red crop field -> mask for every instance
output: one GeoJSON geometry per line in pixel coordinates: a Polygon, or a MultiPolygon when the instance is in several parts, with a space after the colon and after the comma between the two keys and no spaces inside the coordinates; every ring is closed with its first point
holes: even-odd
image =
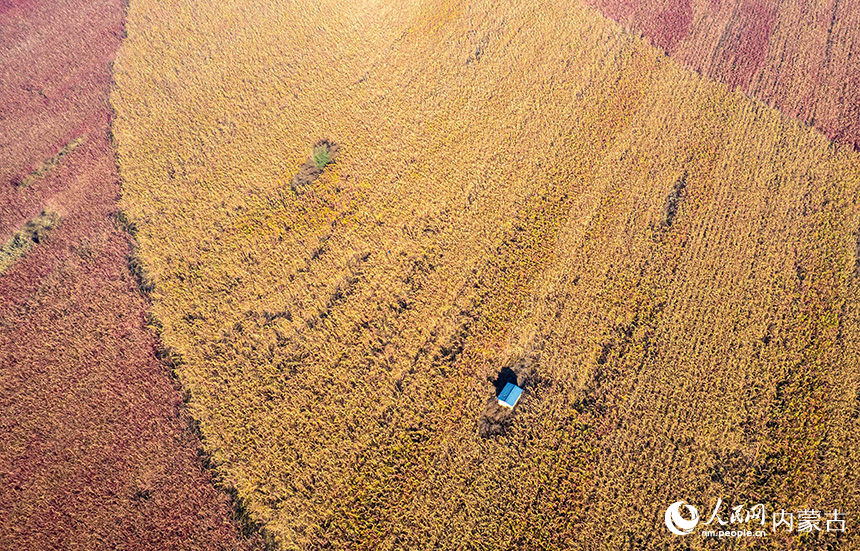
{"type": "Polygon", "coordinates": [[[234,520],[229,497],[217,490],[198,456],[199,441],[191,432],[178,390],[156,355],[156,341],[146,326],[146,302],[128,268],[131,240],[115,220],[119,183],[109,139],[110,111],[107,100],[111,82],[110,66],[123,34],[123,8],[120,1],[0,2],[0,246],[43,211],[57,214],[58,222],[0,274],[0,494],[0,548],[26,550],[71,549],[247,549],[259,544],[244,537],[234,520]]]}
{"type": "Polygon", "coordinates": [[[590,4],[626,27],[639,31],[681,63],[705,75],[732,86],[736,86],[771,105],[820,129],[832,139],[860,147],[860,13],[852,3],[831,0],[585,0],[590,4]]]}
{"type": "Polygon", "coordinates": [[[825,551],[860,549],[860,150],[860,3],[843,0],[176,0],[0,0],[0,550],[467,551],[524,550],[616,551],[754,549],[825,551]]]}

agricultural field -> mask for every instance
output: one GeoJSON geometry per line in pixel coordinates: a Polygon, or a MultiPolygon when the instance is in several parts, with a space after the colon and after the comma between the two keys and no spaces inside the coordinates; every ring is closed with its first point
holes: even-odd
{"type": "Polygon", "coordinates": [[[0,529],[0,549],[160,550],[644,550],[739,549],[852,550],[860,548],[860,91],[860,9],[840,0],[420,0],[172,0],[0,1],[0,529]],[[508,381],[524,388],[512,411],[495,399],[508,381]],[[706,531],[761,528],[767,536],[721,537],[706,531]],[[672,503],[695,505],[700,522],[672,516],[672,503]],[[773,524],[780,508],[796,515],[791,531],[773,524]],[[741,519],[760,505],[768,521],[741,519]]]}
{"type": "Polygon", "coordinates": [[[124,6],[118,1],[33,1],[0,3],[0,404],[0,550],[248,550],[261,548],[262,540],[243,536],[228,495],[216,488],[197,451],[200,445],[169,369],[156,357],[157,341],[146,325],[148,304],[128,266],[132,241],[116,218],[120,186],[110,139],[110,65],[123,35],[124,6]]]}
{"type": "Polygon", "coordinates": [[[658,47],[577,0],[376,2],[358,1],[133,0],[128,7],[127,34],[114,64],[113,129],[122,183],[121,210],[136,241],[135,267],[151,299],[150,313],[218,476],[276,549],[854,549],[860,547],[858,316],[858,243],[860,158],[855,150],[857,95],[850,85],[857,13],[845,2],[836,7],[825,61],[819,57],[817,27],[797,23],[802,11],[781,10],[759,46],[713,47],[721,25],[765,24],[756,14],[733,20],[734,3],[709,2],[710,17],[695,3],[681,16],[640,16],[651,4],[622,3],[610,17],[648,23],[658,47]],[[668,505],[681,499],[698,506],[705,521],[718,497],[728,505],[842,511],[848,528],[841,533],[774,530],[766,539],[675,536],[663,524],[668,505]],[[526,393],[511,414],[494,406],[498,381],[513,374],[526,393]],[[775,66],[771,54],[780,50],[794,66],[775,66]]]}
{"type": "Polygon", "coordinates": [[[732,86],[736,86],[760,100],[816,127],[836,141],[860,146],[860,29],[860,14],[853,3],[835,0],[587,0],[588,3],[628,28],[640,32],[674,59],[700,73],[732,86]]]}

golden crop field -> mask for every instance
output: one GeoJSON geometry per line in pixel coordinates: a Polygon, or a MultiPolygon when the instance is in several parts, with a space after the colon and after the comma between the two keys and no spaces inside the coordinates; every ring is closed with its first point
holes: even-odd
{"type": "Polygon", "coordinates": [[[397,4],[340,1],[136,0],[129,6],[127,35],[115,64],[114,131],[123,186],[122,208],[135,228],[144,286],[152,288],[152,315],[223,485],[235,489],[247,513],[281,549],[714,549],[726,542],[671,535],[662,516],[672,501],[766,503],[769,509],[811,507],[848,511],[846,534],[783,535],[732,542],[733,548],[852,549],[859,545],[858,436],[860,317],[856,262],[860,163],[857,153],[749,97],[695,74],[577,0],[499,2],[443,0],[397,4]],[[498,373],[507,366],[518,374],[526,393],[499,435],[478,432],[498,373]],[[338,144],[337,156],[310,185],[290,185],[320,139],[338,144]]]}

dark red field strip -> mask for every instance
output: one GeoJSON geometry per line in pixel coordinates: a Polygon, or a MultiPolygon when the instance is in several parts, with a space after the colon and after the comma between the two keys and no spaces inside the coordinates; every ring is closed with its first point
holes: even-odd
{"type": "Polygon", "coordinates": [[[162,550],[179,549],[248,549],[256,546],[240,535],[228,498],[214,487],[197,454],[199,443],[188,427],[179,394],[164,367],[156,359],[154,338],[145,328],[146,304],[127,268],[130,239],[113,221],[120,185],[109,143],[109,64],[120,43],[123,13],[121,1],[0,2],[0,239],[5,240],[21,224],[47,206],[57,211],[63,218],[44,243],[37,245],[0,277],[0,549],[162,550]],[[86,133],[87,140],[27,189],[16,189],[13,180],[32,171],[71,140],[86,133]]]}

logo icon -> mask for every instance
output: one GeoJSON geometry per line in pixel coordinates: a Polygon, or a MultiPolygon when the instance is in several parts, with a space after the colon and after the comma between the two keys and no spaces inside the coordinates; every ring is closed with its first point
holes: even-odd
{"type": "Polygon", "coordinates": [[[699,522],[699,514],[696,508],[682,500],[674,503],[667,508],[665,515],[665,523],[668,529],[673,533],[677,535],[686,535],[690,534],[699,522]],[[682,516],[680,511],[681,507],[686,507],[687,511],[692,517],[688,520],[682,516]]]}

